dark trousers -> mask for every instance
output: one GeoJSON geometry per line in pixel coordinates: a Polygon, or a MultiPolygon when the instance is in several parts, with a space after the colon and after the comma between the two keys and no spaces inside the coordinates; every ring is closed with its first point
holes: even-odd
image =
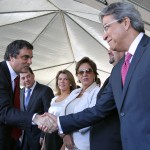
{"type": "Polygon", "coordinates": [[[11,136],[11,128],[6,126],[0,126],[0,150],[21,150],[20,145],[21,145],[19,139],[18,141],[14,140],[11,136]]]}
{"type": "Polygon", "coordinates": [[[39,140],[37,141],[36,139],[35,141],[33,137],[31,137],[29,138],[26,133],[27,132],[24,132],[23,139],[21,147],[21,150],[41,150],[41,146],[39,142],[39,140]]]}
{"type": "Polygon", "coordinates": [[[21,144],[19,140],[15,141],[17,140],[12,139],[11,142],[11,148],[10,146],[11,150],[21,150],[21,144]]]}

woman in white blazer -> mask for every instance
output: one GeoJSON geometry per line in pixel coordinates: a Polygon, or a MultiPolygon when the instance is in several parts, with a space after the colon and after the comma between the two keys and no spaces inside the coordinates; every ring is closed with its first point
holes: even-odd
{"type": "MultiPolygon", "coordinates": [[[[94,106],[96,102],[97,95],[100,89],[99,85],[96,82],[98,78],[97,77],[98,73],[97,72],[97,67],[95,63],[89,58],[88,57],[84,57],[77,63],[76,68],[76,76],[77,76],[79,81],[81,84],[81,88],[80,88],[73,90],[67,99],[67,104],[65,109],[64,114],[65,115],[78,112],[83,110],[86,108],[94,106]]],[[[68,149],[77,150],[90,150],[90,144],[89,140],[90,136],[90,127],[87,127],[72,133],[69,135],[65,135],[63,139],[65,147],[66,150],[68,149]]]]}

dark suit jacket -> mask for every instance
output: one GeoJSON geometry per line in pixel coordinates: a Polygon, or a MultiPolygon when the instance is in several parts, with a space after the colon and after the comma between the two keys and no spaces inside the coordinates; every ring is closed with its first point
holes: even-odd
{"type": "MultiPolygon", "coordinates": [[[[27,112],[37,113],[40,114],[44,114],[42,113],[47,112],[50,105],[51,100],[54,96],[52,89],[50,87],[40,84],[37,81],[35,88],[34,88],[27,108],[27,112]]],[[[36,150],[40,149],[39,141],[40,139],[41,133],[41,129],[40,131],[36,125],[32,126],[32,130],[28,130],[28,129],[24,131],[24,135],[26,140],[24,141],[23,142],[23,146],[29,145],[32,149],[36,150]]],[[[26,111],[24,107],[24,100],[25,100],[24,96],[25,88],[23,88],[22,90],[21,88],[20,99],[21,105],[21,109],[22,111],[26,111]]]]}
{"type": "Polygon", "coordinates": [[[113,109],[117,108],[120,118],[121,130],[122,144],[124,150],[149,150],[150,148],[150,90],[150,39],[148,36],[144,35],[137,48],[134,55],[127,74],[125,82],[124,87],[122,86],[121,75],[121,68],[124,61],[124,57],[113,69],[110,77],[110,81],[103,93],[100,100],[98,100],[97,105],[91,109],[87,109],[77,114],[65,116],[60,117],[60,121],[62,128],[65,133],[68,132],[79,129],[83,127],[91,125],[96,122],[101,120],[112,112],[113,109]]]}
{"type": "Polygon", "coordinates": [[[33,113],[21,112],[13,107],[13,93],[11,80],[10,73],[8,69],[7,65],[5,61],[1,62],[0,63],[0,150],[12,150],[12,147],[10,147],[10,143],[11,137],[12,126],[17,126],[21,128],[26,128],[31,129],[31,125],[32,121],[33,113]]]}
{"type": "MultiPolygon", "coordinates": [[[[121,138],[120,133],[120,123],[118,113],[116,108],[112,113],[112,114],[107,117],[101,121],[92,126],[91,125],[90,140],[90,150],[122,150],[121,138]]],[[[107,78],[98,94],[97,99],[99,100],[105,87],[106,87],[109,81],[109,78],[107,78]]]]}

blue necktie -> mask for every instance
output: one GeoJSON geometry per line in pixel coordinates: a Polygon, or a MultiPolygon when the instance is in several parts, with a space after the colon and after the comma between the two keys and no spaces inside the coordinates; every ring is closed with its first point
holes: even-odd
{"type": "Polygon", "coordinates": [[[27,109],[30,98],[30,95],[31,89],[27,89],[27,93],[24,104],[26,111],[27,109]]]}

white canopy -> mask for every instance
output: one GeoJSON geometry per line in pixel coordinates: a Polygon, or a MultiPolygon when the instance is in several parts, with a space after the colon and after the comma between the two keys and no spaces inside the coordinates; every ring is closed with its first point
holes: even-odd
{"type": "MultiPolygon", "coordinates": [[[[102,82],[108,77],[112,67],[108,62],[108,56],[107,52],[108,46],[102,39],[103,29],[101,22],[99,21],[99,17],[100,9],[105,6],[93,0],[39,0],[2,0],[0,3],[0,60],[3,60],[3,56],[7,45],[14,40],[18,39],[22,39],[26,40],[30,42],[34,45],[34,49],[33,54],[34,54],[33,63],[31,66],[34,71],[37,81],[44,84],[48,85],[54,89],[55,77],[58,71],[62,69],[69,69],[74,75],[75,63],[83,57],[88,56],[96,62],[98,68],[99,76],[102,82]]],[[[146,26],[147,32],[149,35],[149,27],[147,23],[146,26]]],[[[145,19],[146,23],[150,21],[150,16],[148,15],[149,20],[145,19]]]]}

